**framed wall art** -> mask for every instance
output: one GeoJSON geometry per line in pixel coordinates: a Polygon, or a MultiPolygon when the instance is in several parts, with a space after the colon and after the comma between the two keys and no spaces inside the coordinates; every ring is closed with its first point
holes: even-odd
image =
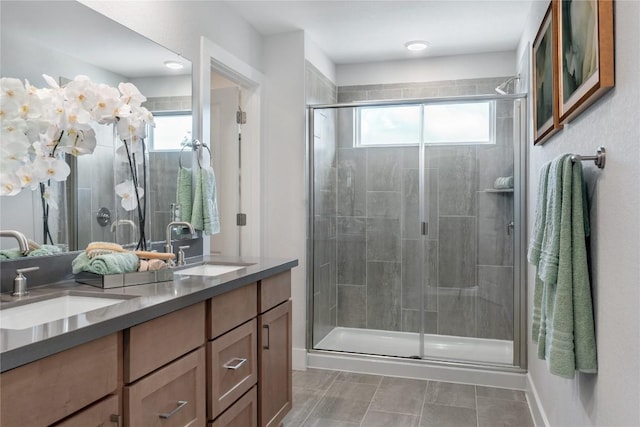
{"type": "Polygon", "coordinates": [[[565,123],[574,118],[595,101],[614,86],[614,45],[613,0],[552,0],[558,3],[556,10],[556,19],[559,26],[557,43],[559,55],[558,71],[559,77],[559,115],[561,123],[565,123]]]}
{"type": "Polygon", "coordinates": [[[533,106],[534,132],[534,145],[542,144],[554,134],[561,129],[558,111],[558,75],[557,34],[558,28],[556,18],[557,3],[553,1],[549,6],[535,38],[532,51],[533,106]]]}

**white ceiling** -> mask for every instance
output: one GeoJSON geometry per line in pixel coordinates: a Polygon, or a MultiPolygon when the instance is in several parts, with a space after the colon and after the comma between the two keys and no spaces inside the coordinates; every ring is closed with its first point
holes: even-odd
{"type": "Polygon", "coordinates": [[[53,51],[57,51],[128,78],[152,77],[191,74],[191,63],[177,54],[93,10],[75,1],[11,1],[1,0],[2,33],[10,34],[14,37],[29,39],[53,51]],[[185,68],[177,71],[166,68],[163,63],[169,59],[184,63],[185,68]],[[74,17],[70,22],[69,17],[74,17]]]}
{"type": "Polygon", "coordinates": [[[317,44],[334,63],[339,64],[409,59],[418,57],[454,55],[515,50],[523,30],[533,0],[426,0],[406,1],[402,0],[284,1],[250,1],[226,0],[238,12],[262,35],[270,35],[297,30],[304,30],[307,36],[317,44]],[[431,45],[428,50],[418,53],[406,51],[404,43],[411,40],[427,40],[431,45]]]}

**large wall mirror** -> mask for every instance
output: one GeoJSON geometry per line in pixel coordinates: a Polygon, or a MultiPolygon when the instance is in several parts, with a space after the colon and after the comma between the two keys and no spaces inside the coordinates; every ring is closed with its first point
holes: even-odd
{"type": "MultiPolygon", "coordinates": [[[[76,1],[2,1],[1,5],[1,52],[2,76],[28,80],[35,87],[47,87],[42,74],[50,75],[63,84],[78,75],[86,75],[94,82],[116,87],[121,82],[132,82],[148,100],[142,105],[153,113],[157,127],[150,129],[145,141],[148,154],[145,201],[146,205],[145,234],[149,242],[164,241],[166,227],[172,218],[172,203],[176,203],[177,174],[180,166],[190,169],[193,155],[190,148],[182,149],[181,142],[191,140],[191,121],[192,99],[191,62],[76,1]],[[182,63],[183,69],[170,69],[165,64],[169,61],[182,63]]],[[[116,142],[112,125],[96,125],[97,145],[92,155],[67,158],[72,171],[59,195],[60,202],[58,211],[50,211],[47,220],[53,244],[70,251],[82,249],[91,241],[107,241],[132,246],[139,238],[138,212],[125,210],[114,188],[118,181],[116,142]]],[[[37,243],[44,243],[43,211],[40,192],[25,187],[18,195],[0,197],[0,230],[18,230],[37,243]]],[[[0,244],[1,249],[17,247],[15,240],[2,237],[0,244]]]]}

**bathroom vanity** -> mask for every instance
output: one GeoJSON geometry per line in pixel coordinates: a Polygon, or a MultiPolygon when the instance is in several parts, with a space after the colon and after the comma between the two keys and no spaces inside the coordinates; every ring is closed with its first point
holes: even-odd
{"type": "Polygon", "coordinates": [[[69,282],[31,290],[33,301],[52,295],[101,295],[119,299],[117,303],[83,313],[22,329],[0,329],[0,403],[0,425],[5,426],[169,426],[278,426],[291,407],[291,269],[297,265],[297,260],[286,261],[207,258],[205,265],[237,266],[238,268],[215,276],[203,275],[206,269],[187,269],[175,271],[173,281],[104,290],[69,282]]]}

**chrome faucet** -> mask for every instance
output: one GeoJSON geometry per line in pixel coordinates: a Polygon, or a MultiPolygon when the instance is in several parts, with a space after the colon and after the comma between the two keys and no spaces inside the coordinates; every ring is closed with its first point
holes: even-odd
{"type": "Polygon", "coordinates": [[[14,237],[18,242],[19,248],[22,253],[25,254],[29,251],[29,246],[28,241],[25,235],[19,231],[13,230],[0,230],[0,237],[14,237]]]}
{"type": "Polygon", "coordinates": [[[195,229],[193,227],[189,222],[181,221],[173,221],[168,224],[166,230],[166,243],[164,247],[166,253],[173,253],[173,248],[171,242],[171,233],[173,228],[180,226],[187,227],[192,235],[195,233],[195,229]]]}

